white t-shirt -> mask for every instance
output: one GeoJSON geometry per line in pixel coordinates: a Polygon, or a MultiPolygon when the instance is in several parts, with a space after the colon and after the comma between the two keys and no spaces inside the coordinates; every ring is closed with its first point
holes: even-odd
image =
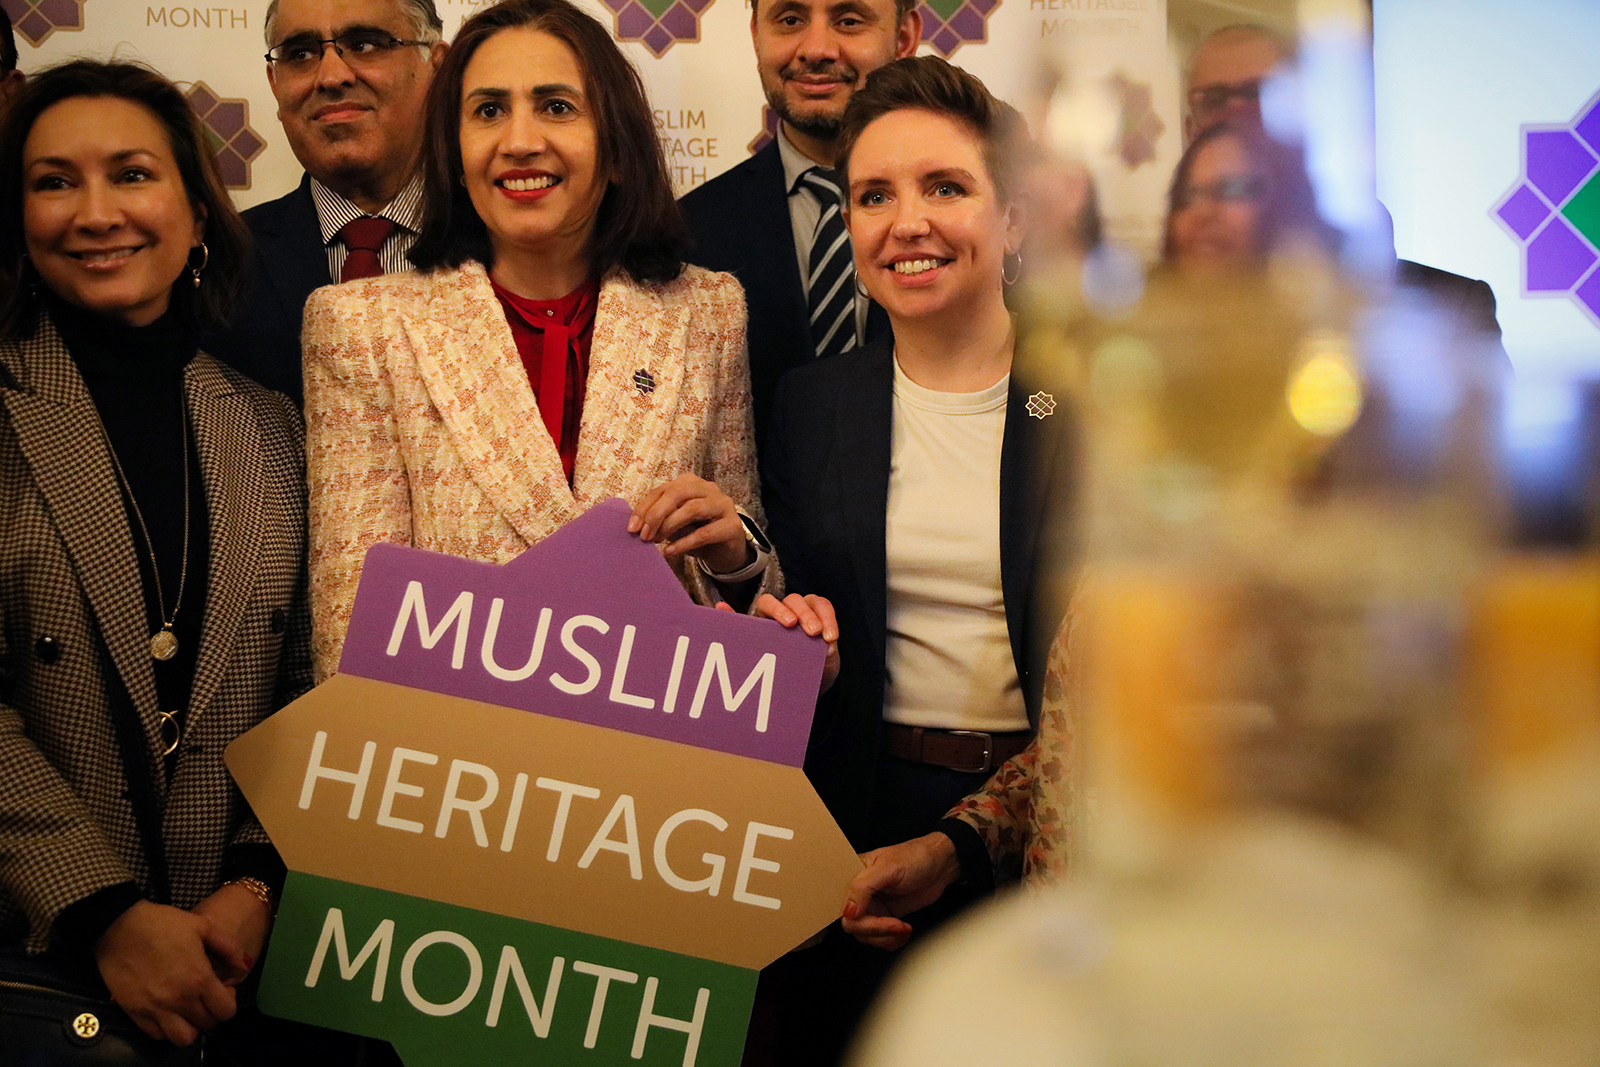
{"type": "Polygon", "coordinates": [[[888,575],[886,720],[906,725],[1001,732],[1029,728],[1010,643],[1002,591],[999,540],[1000,465],[1010,376],[977,393],[943,393],[923,388],[909,379],[896,362],[886,543],[888,575]]]}

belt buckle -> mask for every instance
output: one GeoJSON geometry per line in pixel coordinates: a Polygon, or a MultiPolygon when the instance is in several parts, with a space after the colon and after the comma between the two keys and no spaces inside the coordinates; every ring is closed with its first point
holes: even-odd
{"type": "Polygon", "coordinates": [[[987,773],[992,770],[993,740],[991,733],[981,731],[959,730],[947,730],[948,736],[966,736],[982,738],[984,743],[984,755],[981,763],[974,767],[950,767],[949,769],[964,773],[987,773]]]}

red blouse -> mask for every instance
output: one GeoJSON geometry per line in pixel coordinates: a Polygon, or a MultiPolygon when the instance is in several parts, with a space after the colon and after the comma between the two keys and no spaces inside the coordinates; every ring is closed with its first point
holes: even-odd
{"type": "Polygon", "coordinates": [[[513,293],[491,280],[492,288],[501,303],[545,424],[558,449],[568,483],[572,484],[584,398],[599,285],[598,280],[589,280],[567,296],[554,300],[531,300],[513,293]]]}

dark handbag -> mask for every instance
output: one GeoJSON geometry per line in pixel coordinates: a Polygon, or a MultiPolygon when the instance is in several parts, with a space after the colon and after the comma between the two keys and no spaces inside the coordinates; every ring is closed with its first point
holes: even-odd
{"type": "Polygon", "coordinates": [[[192,1067],[202,1062],[201,1041],[185,1049],[149,1037],[99,989],[64,976],[44,962],[24,956],[20,951],[0,951],[0,1060],[8,1067],[192,1067]]]}

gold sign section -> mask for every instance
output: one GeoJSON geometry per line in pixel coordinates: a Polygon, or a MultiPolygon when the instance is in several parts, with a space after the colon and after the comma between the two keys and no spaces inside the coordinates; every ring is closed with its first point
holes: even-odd
{"type": "Polygon", "coordinates": [[[232,743],[226,762],[290,869],[750,968],[763,967],[837,918],[859,860],[800,769],[353,676],[336,676],[232,743]]]}

